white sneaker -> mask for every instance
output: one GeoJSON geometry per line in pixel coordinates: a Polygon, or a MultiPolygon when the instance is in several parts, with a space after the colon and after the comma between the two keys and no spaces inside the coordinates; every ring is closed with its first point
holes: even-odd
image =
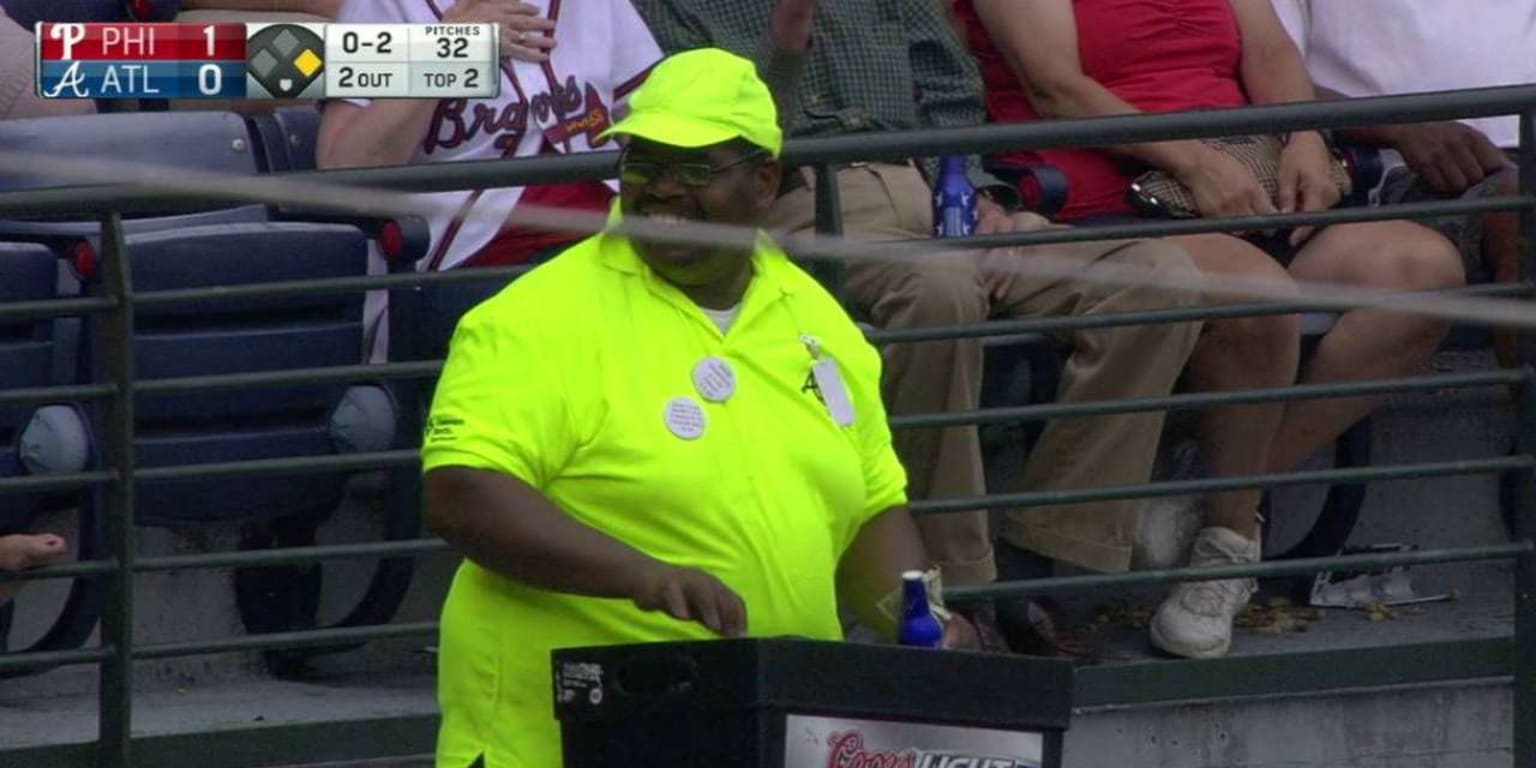
{"type": "MultiPolygon", "coordinates": [[[[1178,496],[1148,499],[1141,508],[1132,549],[1132,570],[1157,570],[1180,567],[1187,563],[1193,541],[1204,524],[1203,498],[1196,496],[1178,496]]],[[[1206,475],[1197,442],[1189,440],[1173,448],[1168,459],[1168,469],[1162,479],[1168,481],[1196,480],[1206,475]]]]}
{"type": "MultiPolygon", "coordinates": [[[[1152,643],[1164,652],[1187,658],[1213,658],[1225,655],[1229,651],[1234,618],[1247,604],[1256,590],[1256,582],[1252,578],[1179,583],[1160,606],[1151,623],[1150,634],[1152,643]]],[[[1248,539],[1227,528],[1204,528],[1197,535],[1189,562],[1192,568],[1254,563],[1260,560],[1260,545],[1258,539],[1248,539]]]]}
{"type": "Polygon", "coordinates": [[[1132,549],[1132,570],[1158,570],[1181,567],[1187,564],[1193,542],[1202,528],[1204,516],[1200,498],[1192,496],[1154,498],[1146,501],[1140,510],[1138,524],[1132,549]]]}

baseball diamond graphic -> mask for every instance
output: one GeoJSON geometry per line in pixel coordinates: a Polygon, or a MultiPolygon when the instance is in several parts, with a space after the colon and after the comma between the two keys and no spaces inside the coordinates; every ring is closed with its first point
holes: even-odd
{"type": "Polygon", "coordinates": [[[310,92],[311,88],[323,90],[324,42],[320,35],[305,26],[293,24],[278,24],[262,28],[248,40],[247,79],[261,90],[252,89],[252,96],[260,96],[263,90],[267,96],[275,98],[317,98],[324,94],[310,92]]]}

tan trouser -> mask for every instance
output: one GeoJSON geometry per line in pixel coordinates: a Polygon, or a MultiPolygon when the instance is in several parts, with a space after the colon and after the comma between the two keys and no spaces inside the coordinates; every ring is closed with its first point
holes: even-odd
{"type": "MultiPolygon", "coordinates": [[[[981,322],[992,316],[1087,315],[1195,305],[1199,296],[1146,287],[1121,287],[1023,275],[1008,279],[995,302],[984,290],[980,251],[968,250],[929,260],[858,260],[848,262],[844,290],[855,306],[883,329],[981,322]]],[[[1149,477],[1164,416],[1160,412],[1055,420],[1047,426],[1024,471],[1024,488],[1040,491],[1145,482],[1149,477]]],[[[1199,335],[1200,323],[1103,328],[1072,334],[1073,353],[1065,365],[1058,400],[1065,402],[1166,395],[1172,389],[1199,335]]],[[[1128,501],[1088,505],[1046,506],[1008,511],[1001,535],[1011,543],[1053,558],[1103,572],[1128,569],[1140,502],[1128,501]]],[[[978,405],[984,351],[978,338],[892,345],[885,353],[884,395],[891,415],[974,410],[978,405]]],[[[861,240],[917,239],[931,236],[930,188],[911,166],[872,164],[844,169],[838,175],[846,236],[861,240]]],[[[980,446],[975,427],[897,431],[894,445],[909,473],[909,496],[915,500],[979,496],[985,492],[980,446]]],[[[946,584],[977,584],[996,579],[986,510],[919,516],[918,523],[931,557],[944,568],[946,584]]],[[[1039,247],[1021,250],[1081,261],[1085,274],[1101,263],[1136,264],[1195,278],[1198,274],[1184,250],[1160,241],[1117,241],[1039,247]]],[[[811,187],[783,195],[770,212],[767,227],[783,231],[808,231],[814,225],[814,195],[811,187]]]]}

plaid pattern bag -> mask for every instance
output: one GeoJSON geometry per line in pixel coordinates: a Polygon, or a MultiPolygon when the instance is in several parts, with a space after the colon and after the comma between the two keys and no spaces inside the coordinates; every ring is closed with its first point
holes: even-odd
{"type": "MultiPolygon", "coordinates": [[[[1156,169],[1143,173],[1135,179],[1128,195],[1132,206],[1144,212],[1176,218],[1197,218],[1199,214],[1193,194],[1169,173],[1156,169]]],[[[1277,135],[1259,135],[1206,140],[1206,144],[1236,159],[1254,175],[1272,200],[1278,195],[1278,181],[1279,163],[1284,144],[1277,135]]],[[[1343,162],[1335,162],[1330,165],[1331,177],[1343,195],[1347,195],[1353,185],[1343,162]]]]}

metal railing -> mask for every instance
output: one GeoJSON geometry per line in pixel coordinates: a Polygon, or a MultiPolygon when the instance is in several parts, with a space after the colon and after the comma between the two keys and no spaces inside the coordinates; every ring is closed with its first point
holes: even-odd
{"type": "MultiPolygon", "coordinates": [[[[316,382],[420,378],[435,375],[440,361],[145,381],[135,378],[132,350],[135,308],[203,299],[348,292],[514,276],[518,269],[353,278],[163,292],[135,292],[125,260],[123,217],[134,212],[217,207],[223,199],[205,194],[148,194],[131,187],[105,185],[0,193],[0,218],[98,215],[107,296],[0,304],[0,320],[104,313],[107,339],[105,380],[91,384],[0,392],[0,404],[105,400],[105,458],[100,469],[66,475],[0,479],[0,494],[102,487],[108,557],[20,574],[0,574],[0,580],[103,577],[110,586],[98,648],[0,656],[0,671],[75,664],[100,664],[100,728],[95,762],[105,768],[133,765],[131,664],[135,660],[432,635],[433,621],[143,645],[133,637],[133,574],[418,555],[446,548],[437,539],[140,558],[135,551],[134,483],[183,477],[244,476],[413,466],[415,450],[137,469],[133,454],[135,394],[316,382]]],[[[1488,546],[1268,562],[1249,566],[1069,577],[950,589],[955,600],[1126,587],[1200,579],[1304,574],[1326,569],[1498,560],[1514,560],[1516,625],[1512,638],[1321,652],[1285,658],[1302,677],[1276,683],[1275,658],[1256,657],[1136,666],[1122,675],[1113,665],[1080,673],[1088,701],[1130,701],[1246,690],[1306,690],[1495,674],[1514,677],[1514,757],[1516,768],[1536,768],[1536,487],[1536,398],[1532,398],[1531,336],[1521,342],[1523,367],[1485,372],[1419,376],[1388,380],[1085,403],[1036,405],[893,417],[895,429],[982,424],[1468,387],[1515,387],[1519,393],[1519,431],[1515,454],[1498,458],[1339,469],[915,502],[914,513],[1097,501],[1319,483],[1345,483],[1476,474],[1514,474],[1515,542],[1488,546]],[[1436,663],[1411,669],[1395,666],[1426,658],[1436,663]]],[[[1321,103],[1274,105],[1241,109],[873,134],[789,142],[785,162],[812,165],[821,180],[831,179],[835,163],[958,153],[989,153],[1025,147],[1104,146],[1131,142],[1519,114],[1521,122],[1520,186],[1517,196],[1220,220],[1161,221],[1081,229],[1057,229],[946,241],[957,247],[1026,245],[1508,211],[1519,213],[1521,278],[1536,275],[1536,85],[1321,103]]],[[[610,177],[613,156],[592,155],[327,172],[307,175],[325,183],[422,192],[610,177]]],[[[1079,330],[1118,324],[1157,323],[1307,311],[1318,307],[1296,300],[1079,317],[1046,317],[940,328],[885,330],[870,335],[878,343],[1079,330]]],[[[818,195],[818,230],[839,231],[836,194],[818,195]]],[[[1529,298],[1529,283],[1469,290],[1529,298]]]]}

